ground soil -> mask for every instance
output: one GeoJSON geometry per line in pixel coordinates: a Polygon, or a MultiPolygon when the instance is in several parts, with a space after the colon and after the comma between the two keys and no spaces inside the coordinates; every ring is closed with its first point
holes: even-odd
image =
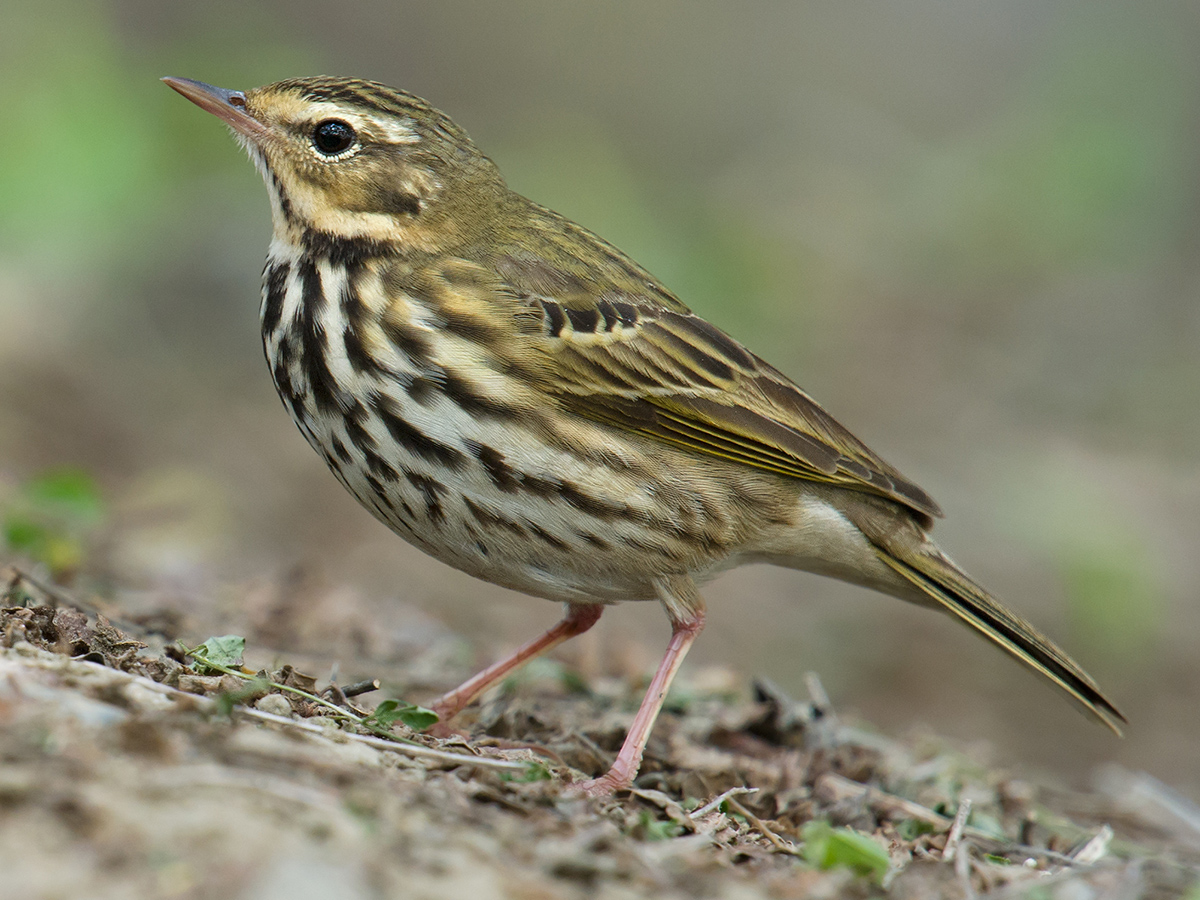
{"type": "Polygon", "coordinates": [[[202,673],[180,647],[170,615],[108,618],[79,598],[11,568],[0,619],[0,854],[4,898],[368,898],[725,898],[1030,896],[1066,900],[1193,896],[1200,865],[1200,814],[1154,779],[1115,769],[1099,774],[1091,791],[1067,790],[1032,776],[995,770],[931,735],[890,737],[836,715],[814,678],[810,697],[795,701],[767,683],[747,684],[722,671],[691,671],[672,696],[650,743],[637,790],[599,801],[573,797],[566,786],[603,770],[621,741],[643,687],[636,679],[581,679],[570,667],[548,664],[495,692],[461,722],[464,735],[442,740],[392,725],[393,741],[354,722],[382,699],[458,677],[455,665],[440,673],[430,641],[421,666],[393,667],[384,689],[345,698],[328,677],[307,677],[302,654],[289,666],[286,643],[304,644],[281,614],[261,620],[257,635],[282,637],[282,648],[248,647],[248,676],[202,673]],[[874,841],[877,868],[855,864],[853,833],[874,841]],[[345,715],[286,689],[295,687],[343,709],[345,715]]]}

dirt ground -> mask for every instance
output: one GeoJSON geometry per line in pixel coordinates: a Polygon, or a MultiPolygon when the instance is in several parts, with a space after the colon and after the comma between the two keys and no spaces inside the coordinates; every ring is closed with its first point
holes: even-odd
{"type": "MultiPolygon", "coordinates": [[[[249,644],[239,674],[204,673],[175,637],[175,616],[142,612],[114,623],[79,599],[19,569],[9,568],[0,623],[0,865],[4,898],[378,898],[724,898],[1028,896],[1056,900],[1200,896],[1200,810],[1150,777],[1114,768],[1096,774],[1094,791],[1082,793],[989,767],[931,735],[892,738],[837,716],[814,677],[809,698],[798,703],[767,683],[744,684],[720,669],[693,671],[672,695],[650,744],[637,790],[601,801],[572,798],[563,785],[603,770],[619,745],[644,686],[637,678],[583,680],[571,667],[547,662],[486,698],[462,723],[467,735],[439,741],[369,715],[382,696],[419,697],[461,675],[442,633],[429,632],[403,664],[387,666],[383,690],[341,689],[299,671],[310,662],[249,644]]],[[[256,637],[289,632],[277,611],[259,621],[256,637]]]]}

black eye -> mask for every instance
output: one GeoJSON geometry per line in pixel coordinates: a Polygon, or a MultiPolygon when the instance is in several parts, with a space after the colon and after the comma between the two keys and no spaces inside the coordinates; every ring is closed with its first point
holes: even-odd
{"type": "Polygon", "coordinates": [[[342,153],[351,147],[356,139],[356,133],[350,125],[343,121],[330,118],[317,124],[312,135],[313,146],[322,154],[332,156],[342,153]]]}

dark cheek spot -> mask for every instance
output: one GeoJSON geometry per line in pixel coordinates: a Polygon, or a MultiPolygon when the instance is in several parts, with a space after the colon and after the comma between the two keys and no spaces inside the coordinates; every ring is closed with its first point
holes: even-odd
{"type": "Polygon", "coordinates": [[[398,216],[417,217],[422,211],[422,202],[419,196],[385,179],[379,178],[366,178],[361,180],[349,180],[341,185],[334,185],[334,190],[342,195],[340,199],[345,209],[352,212],[372,213],[398,216]]]}
{"type": "Polygon", "coordinates": [[[374,199],[374,205],[378,211],[394,215],[403,215],[416,216],[420,214],[422,207],[420,199],[415,195],[401,190],[391,189],[383,189],[374,199]]]}

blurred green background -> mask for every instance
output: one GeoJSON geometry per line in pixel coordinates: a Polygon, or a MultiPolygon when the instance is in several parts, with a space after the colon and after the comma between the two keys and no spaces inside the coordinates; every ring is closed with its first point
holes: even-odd
{"type": "MultiPolygon", "coordinates": [[[[476,582],[426,559],[359,510],[304,444],[276,398],[260,355],[257,284],[271,226],[262,183],[221,126],[156,81],[169,73],[238,89],[300,74],[356,74],[407,88],[451,113],[521,191],[592,228],[645,264],[692,306],[790,374],[873,447],[939,499],[949,516],[936,530],[944,547],[978,578],[1058,639],[1093,673],[1131,720],[1122,742],[1071,712],[1057,695],[947,619],[817,577],[758,567],[731,572],[707,589],[712,619],[694,658],[773,678],[798,694],[805,670],[818,670],[836,704],[895,731],[925,724],[964,742],[987,741],[1010,764],[1051,767],[1076,778],[1107,759],[1144,769],[1200,797],[1200,107],[1200,5],[1193,2],[613,3],[196,3],[43,1],[0,6],[0,71],[7,127],[0,145],[0,501],[20,506],[21,486],[50,467],[73,466],[94,474],[111,514],[81,578],[90,589],[143,593],[201,620],[234,621],[246,592],[304,573],[364,610],[383,632],[398,609],[420,609],[468,635],[487,658],[556,619],[555,607],[476,582]]],[[[653,665],[668,632],[658,609],[628,605],[609,613],[585,654],[595,668],[653,665]]]]}

